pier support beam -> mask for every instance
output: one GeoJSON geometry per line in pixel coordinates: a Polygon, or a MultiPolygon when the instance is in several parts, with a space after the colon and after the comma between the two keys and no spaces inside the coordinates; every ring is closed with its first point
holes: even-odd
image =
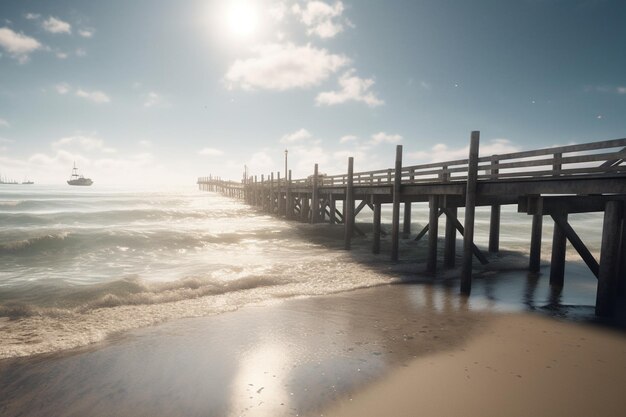
{"type": "MultiPolygon", "coordinates": [[[[456,248],[456,228],[454,220],[450,216],[446,215],[445,237],[444,258],[444,267],[448,268],[452,268],[455,266],[456,248]]],[[[447,209],[456,219],[458,209],[454,206],[455,207],[448,207],[447,209]]]]}
{"type": "Polygon", "coordinates": [[[329,220],[331,224],[335,224],[337,223],[336,208],[336,200],[335,196],[331,193],[329,195],[329,220]]]}
{"type": "Polygon", "coordinates": [[[472,251],[474,231],[474,227],[478,165],[478,160],[480,132],[472,131],[471,136],[468,164],[468,171],[466,193],[464,236],[463,245],[463,256],[461,274],[461,293],[469,295],[471,291],[472,269],[472,251]]]}
{"type": "Polygon", "coordinates": [[[395,171],[394,173],[393,190],[392,227],[392,236],[391,261],[398,261],[399,245],[400,201],[402,170],[402,145],[397,145],[396,150],[395,171]]]}
{"type": "Polygon", "coordinates": [[[344,205],[344,226],[345,233],[344,237],[345,249],[350,251],[351,245],[351,240],[353,235],[354,223],[355,223],[354,214],[355,207],[353,183],[353,171],[354,161],[353,157],[349,157],[348,162],[347,184],[344,205]]]}
{"type": "MultiPolygon", "coordinates": [[[[552,248],[550,271],[550,285],[558,287],[562,287],[564,282],[564,272],[566,252],[566,233],[555,220],[554,226],[552,248]]],[[[553,215],[559,216],[565,223],[567,220],[567,213],[562,213],[556,214],[553,215]]]]}
{"type": "Polygon", "coordinates": [[[291,183],[292,173],[290,169],[288,172],[288,177],[286,183],[286,196],[285,211],[285,215],[287,219],[292,219],[294,215],[293,202],[293,195],[291,191],[291,183]]]}
{"type": "Polygon", "coordinates": [[[310,212],[309,205],[309,199],[307,195],[306,194],[302,194],[301,213],[301,221],[304,222],[308,222],[309,220],[309,210],[310,212]]]}
{"type": "Polygon", "coordinates": [[[499,241],[500,227],[501,209],[501,205],[492,205],[491,208],[490,222],[488,251],[494,253],[499,252],[499,241]]]}
{"type": "Polygon", "coordinates": [[[605,207],[600,258],[600,264],[595,313],[599,316],[609,316],[613,313],[618,287],[618,267],[620,262],[619,253],[619,248],[621,237],[622,203],[619,201],[608,201],[605,207]]]}
{"type": "Polygon", "coordinates": [[[540,271],[541,257],[541,250],[542,230],[543,218],[542,214],[535,214],[532,219],[531,238],[530,246],[529,265],[529,271],[533,273],[537,273],[540,271]]]}
{"type": "Polygon", "coordinates": [[[407,239],[410,237],[411,227],[411,202],[405,202],[404,205],[403,227],[403,236],[402,234],[403,239],[407,239]]]}
{"type": "Polygon", "coordinates": [[[430,274],[436,274],[437,254],[438,224],[439,210],[439,198],[436,194],[429,196],[429,219],[428,242],[428,252],[426,272],[430,274]]]}
{"type": "Polygon", "coordinates": [[[373,241],[372,252],[375,254],[379,254],[380,252],[381,223],[381,203],[374,203],[373,226],[373,241]]]}
{"type": "Polygon", "coordinates": [[[320,211],[319,193],[318,182],[318,166],[317,162],[314,166],[314,173],[312,183],[311,211],[311,223],[319,223],[320,211]]]}

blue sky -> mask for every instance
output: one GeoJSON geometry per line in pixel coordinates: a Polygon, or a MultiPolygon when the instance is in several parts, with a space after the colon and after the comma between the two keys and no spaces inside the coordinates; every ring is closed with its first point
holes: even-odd
{"type": "Polygon", "coordinates": [[[404,144],[404,165],[465,156],[470,130],[481,130],[481,153],[486,154],[626,137],[626,2],[617,0],[501,0],[325,1],[277,0],[183,1],[149,0],[92,2],[65,0],[47,1],[3,0],[0,6],[0,174],[21,180],[25,175],[40,183],[63,183],[75,159],[84,173],[99,184],[138,183],[192,183],[197,176],[211,173],[238,180],[245,164],[254,175],[282,170],[284,150],[289,149],[289,163],[296,176],[309,175],[316,161],[329,174],[345,171],[347,156],[354,156],[357,171],[393,166],[395,144],[404,144]]]}

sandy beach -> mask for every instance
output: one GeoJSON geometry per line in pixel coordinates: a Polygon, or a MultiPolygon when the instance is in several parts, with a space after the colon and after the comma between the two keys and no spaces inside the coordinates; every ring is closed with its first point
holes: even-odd
{"type": "Polygon", "coordinates": [[[424,285],[391,285],[320,297],[300,298],[257,305],[210,317],[179,320],[118,335],[100,344],[60,354],[0,361],[0,413],[4,416],[299,416],[332,415],[343,416],[482,415],[575,415],[620,416],[621,389],[626,383],[626,336],[618,331],[582,323],[572,323],[538,314],[474,311],[457,294],[456,288],[424,285]]]}

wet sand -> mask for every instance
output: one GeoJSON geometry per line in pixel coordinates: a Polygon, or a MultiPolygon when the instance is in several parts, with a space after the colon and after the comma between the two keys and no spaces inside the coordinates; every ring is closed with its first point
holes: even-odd
{"type": "MultiPolygon", "coordinates": [[[[403,415],[619,415],[620,391],[626,384],[626,336],[621,332],[581,323],[574,324],[527,313],[503,313],[487,306],[500,291],[511,293],[505,274],[499,274],[500,287],[488,285],[489,278],[477,282],[476,295],[468,300],[459,297],[457,285],[393,285],[353,291],[329,296],[274,301],[211,317],[178,320],[152,327],[125,333],[89,348],[59,354],[0,361],[0,416],[224,416],[403,415]]],[[[515,273],[519,291],[512,296],[528,307],[528,283],[515,273]]],[[[544,283],[530,280],[531,294],[545,293],[544,283]]]]}
{"type": "Polygon", "coordinates": [[[623,396],[626,385],[626,336],[614,332],[527,314],[499,316],[490,322],[481,334],[474,337],[464,346],[413,360],[407,368],[393,370],[391,374],[324,413],[325,416],[461,416],[571,416],[626,416],[626,403],[623,396]]]}

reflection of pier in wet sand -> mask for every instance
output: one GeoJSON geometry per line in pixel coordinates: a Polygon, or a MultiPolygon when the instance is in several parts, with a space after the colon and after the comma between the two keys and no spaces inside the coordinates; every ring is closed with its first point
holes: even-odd
{"type": "Polygon", "coordinates": [[[445,268],[455,267],[457,230],[463,237],[462,263],[460,269],[462,294],[471,293],[473,256],[485,265],[489,260],[474,243],[475,206],[491,207],[488,252],[499,252],[500,219],[501,205],[517,204],[518,212],[533,215],[530,242],[529,271],[538,273],[540,265],[542,226],[544,217],[549,216],[554,222],[550,268],[550,284],[557,294],[564,284],[566,245],[568,240],[597,279],[596,315],[609,316],[613,314],[618,296],[626,291],[626,164],[626,139],[620,139],[496,155],[479,157],[479,132],[472,132],[468,159],[409,166],[402,166],[402,146],[397,146],[395,168],[353,173],[353,158],[349,158],[347,174],[329,175],[319,174],[317,163],[312,176],[304,179],[291,179],[291,170],[281,178],[280,173],[242,178],[242,182],[226,181],[214,176],[198,178],[200,190],[220,192],[229,196],[244,199],[247,203],[288,219],[316,223],[343,224],[345,229],[345,248],[349,250],[354,234],[365,235],[355,223],[356,216],[366,207],[373,211],[372,252],[380,253],[381,225],[381,208],[383,204],[392,204],[391,260],[398,260],[400,238],[409,239],[411,232],[411,202],[429,202],[428,224],[415,236],[416,241],[428,234],[428,253],[426,273],[435,274],[438,268],[437,249],[438,225],[441,214],[446,217],[443,262],[445,268]],[[568,221],[569,213],[604,212],[600,258],[596,259],[568,221]],[[464,224],[457,218],[458,208],[465,208],[464,224]],[[400,229],[400,204],[404,204],[403,225],[400,229]]]}

